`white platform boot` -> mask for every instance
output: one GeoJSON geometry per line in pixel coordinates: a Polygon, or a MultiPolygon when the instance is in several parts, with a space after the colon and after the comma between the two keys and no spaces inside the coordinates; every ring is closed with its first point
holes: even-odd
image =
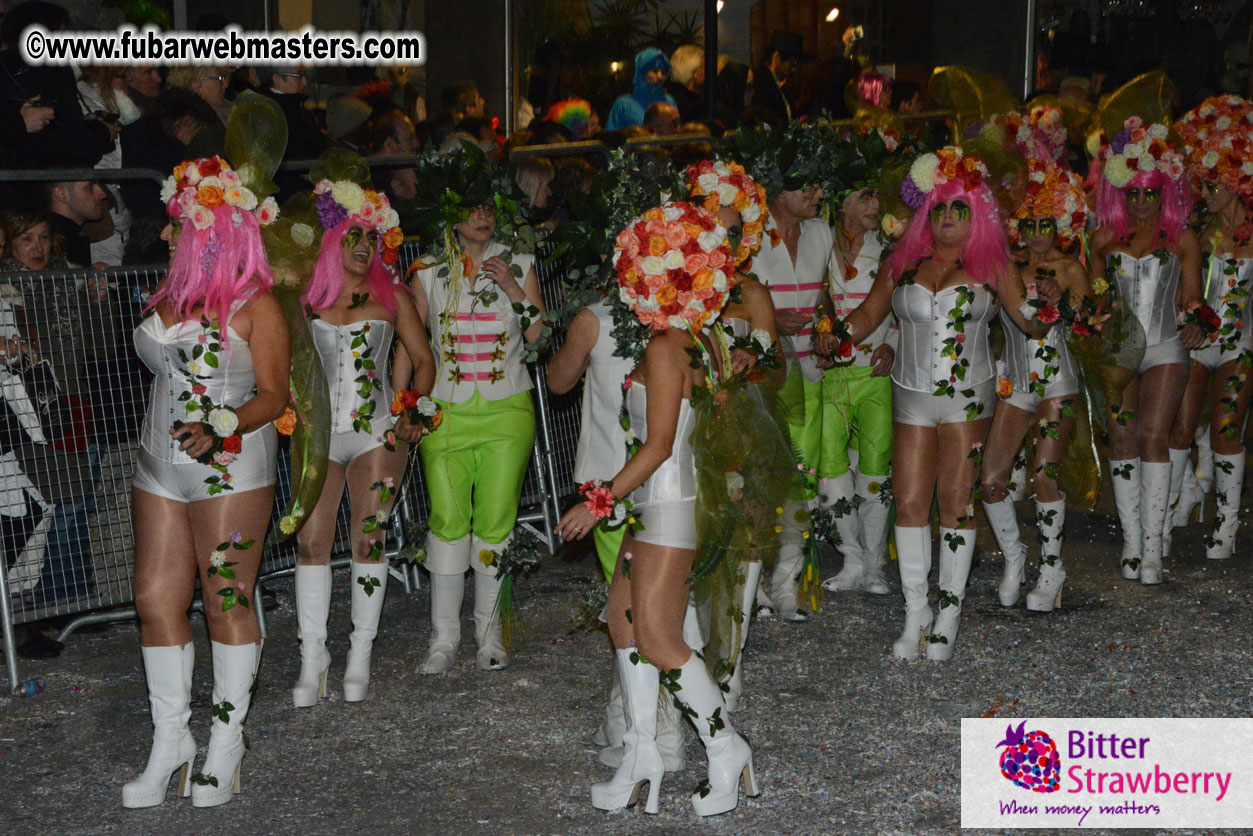
{"type": "Polygon", "coordinates": [[[1141,529],[1143,533],[1142,563],[1140,569],[1140,581],[1146,585],[1161,584],[1163,579],[1162,558],[1163,552],[1162,533],[1168,513],[1168,496],[1170,488],[1171,462],[1141,462],[1141,529]]]}
{"type": "MultiPolygon", "coordinates": [[[[841,541],[837,548],[843,558],[843,565],[839,573],[825,580],[822,585],[825,590],[832,592],[848,591],[861,589],[864,577],[863,552],[856,510],[850,507],[849,511],[836,519],[836,527],[841,541]]],[[[855,483],[850,471],[820,483],[818,489],[818,500],[822,507],[829,508],[844,500],[851,505],[856,501],[855,483]]]]}
{"type": "Polygon", "coordinates": [[[429,534],[427,540],[427,568],[430,573],[431,591],[430,598],[432,630],[427,656],[418,672],[425,674],[441,674],[450,670],[455,663],[461,636],[460,615],[465,589],[465,572],[470,562],[470,534],[449,543],[429,534]]]}
{"type": "Polygon", "coordinates": [[[857,513],[862,549],[863,574],[862,589],[869,594],[884,595],[890,592],[884,570],[887,558],[887,540],[890,505],[884,501],[882,484],[888,476],[869,476],[855,471],[856,494],[858,498],[857,513]]]}
{"type": "Polygon", "coordinates": [[[1027,549],[1021,538],[1014,504],[1007,498],[995,503],[983,502],[983,507],[997,543],[1003,553],[1003,569],[1001,579],[998,585],[998,600],[1002,606],[1012,607],[1019,601],[1021,586],[1025,581],[1025,566],[1027,555],[1027,549]]]}
{"type": "Polygon", "coordinates": [[[153,743],[145,770],[141,775],[123,786],[122,803],[125,808],[139,808],[157,806],[164,802],[172,773],[178,771],[177,793],[184,798],[190,794],[190,774],[197,747],[189,729],[191,680],[194,663],[194,645],[190,642],[181,646],[141,647],[154,730],[153,743]]]}
{"type": "Polygon", "coordinates": [[[1026,607],[1029,611],[1050,612],[1060,605],[1062,589],[1066,575],[1062,564],[1061,553],[1066,512],[1064,499],[1048,503],[1036,501],[1035,506],[1042,547],[1041,571],[1035,588],[1027,594],[1026,607]]]}
{"type": "Polygon", "coordinates": [[[243,724],[248,712],[260,657],[260,645],[250,644],[235,646],[211,642],[214,674],[213,703],[213,717],[208,752],[200,772],[193,777],[192,802],[194,807],[212,807],[227,803],[239,792],[241,763],[246,750],[243,738],[243,724]]]}
{"type": "Polygon", "coordinates": [[[1167,503],[1168,512],[1162,526],[1162,553],[1164,558],[1171,556],[1174,523],[1177,506],[1181,498],[1186,475],[1191,466],[1190,449],[1179,450],[1169,447],[1169,456],[1171,466],[1169,488],[1167,503]]]}
{"type": "Polygon", "coordinates": [[[1124,544],[1120,560],[1120,568],[1123,578],[1130,580],[1140,579],[1143,548],[1143,538],[1141,526],[1141,463],[1139,458],[1123,460],[1111,460],[1109,463],[1118,516],[1123,533],[1124,544]]]}
{"type": "Polygon", "coordinates": [[[471,560],[475,582],[474,616],[476,642],[478,649],[476,656],[476,667],[481,670],[504,670],[510,665],[510,657],[505,647],[501,631],[501,614],[498,609],[498,600],[503,579],[497,579],[496,567],[484,564],[479,556],[484,551],[499,553],[506,548],[509,538],[498,544],[490,544],[475,535],[472,539],[471,560]]]}
{"type": "Polygon", "coordinates": [[[351,604],[351,618],[353,626],[343,681],[343,697],[346,702],[359,702],[366,698],[370,676],[372,648],[377,632],[386,592],[389,573],[387,561],[364,563],[352,561],[351,604]]]}
{"type": "Polygon", "coordinates": [[[959,629],[961,610],[975,545],[976,533],[975,528],[959,529],[942,528],[940,532],[939,572],[938,583],[940,592],[939,608],[926,650],[927,659],[944,662],[952,657],[959,629]]]}
{"type": "Polygon", "coordinates": [[[797,514],[806,512],[804,503],[790,501],[785,503],[781,523],[783,530],[779,536],[780,544],[776,563],[772,573],[769,595],[770,607],[759,614],[763,617],[776,617],[783,621],[802,622],[809,620],[807,614],[799,609],[797,598],[800,574],[804,563],[804,539],[802,535],[803,523],[796,519],[797,514]]]}
{"type": "Polygon", "coordinates": [[[736,662],[732,673],[726,682],[727,690],[724,697],[727,712],[733,712],[737,710],[743,686],[744,649],[748,636],[755,599],[761,573],[761,562],[749,562],[746,566],[746,579],[741,608],[742,621],[740,625],[739,644],[736,662]]]}
{"type": "Polygon", "coordinates": [[[902,527],[898,525],[894,530],[902,590],[905,601],[905,625],[901,635],[893,645],[893,654],[898,658],[909,660],[916,659],[930,632],[933,620],[933,614],[928,601],[928,577],[931,569],[932,541],[930,527],[902,527]]]}
{"type": "Polygon", "coordinates": [[[301,708],[316,705],[326,694],[326,679],[331,659],[326,643],[332,584],[332,573],[330,565],[296,565],[294,573],[294,584],[300,645],[301,665],[298,679],[292,690],[293,707],[301,708]]]}
{"type": "Polygon", "coordinates": [[[1233,556],[1236,536],[1239,526],[1239,516],[1247,454],[1243,451],[1233,456],[1214,453],[1214,478],[1218,512],[1214,531],[1207,539],[1206,558],[1213,560],[1227,559],[1233,556]]]}
{"type": "Polygon", "coordinates": [[[617,663],[615,657],[612,674],[612,684],[604,722],[597,729],[592,738],[593,745],[603,748],[620,748],[625,727],[621,689],[618,677],[617,663]]]}
{"type": "Polygon", "coordinates": [[[630,660],[635,651],[629,649],[617,649],[615,655],[623,701],[625,725],[622,761],[615,774],[609,781],[595,784],[591,787],[592,805],[600,810],[616,810],[635,804],[645,783],[649,788],[645,809],[646,813],[657,814],[661,779],[664,773],[662,758],[656,743],[659,678],[658,669],[638,656],[638,663],[630,660]]]}

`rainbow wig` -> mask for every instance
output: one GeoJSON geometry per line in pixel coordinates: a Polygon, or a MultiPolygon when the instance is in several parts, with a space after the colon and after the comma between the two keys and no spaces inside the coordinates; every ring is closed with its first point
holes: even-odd
{"type": "MultiPolygon", "coordinates": [[[[368,225],[355,218],[346,218],[324,233],[311,278],[302,295],[302,302],[316,311],[324,310],[334,305],[343,291],[344,271],[342,259],[342,242],[349,229],[354,225],[369,229],[368,225]]],[[[396,292],[403,284],[395,281],[393,275],[383,261],[383,237],[381,233],[374,257],[365,277],[365,285],[369,294],[393,316],[397,312],[396,292]]]]}
{"type": "Polygon", "coordinates": [[[963,197],[972,207],[972,229],[960,256],[962,266],[976,283],[986,285],[995,291],[997,279],[1009,266],[1010,256],[1003,219],[989,189],[984,184],[972,189],[959,180],[951,180],[934,186],[909,222],[902,238],[887,260],[886,265],[891,274],[898,277],[934,253],[934,240],[930,220],[930,211],[936,204],[963,197]]]}
{"type": "Polygon", "coordinates": [[[590,103],[582,99],[576,98],[571,98],[556,103],[551,106],[544,117],[545,121],[555,122],[561,124],[568,130],[575,141],[583,140],[588,137],[592,112],[590,103]]]}
{"type": "MultiPolygon", "coordinates": [[[[163,301],[169,303],[180,321],[191,320],[195,307],[203,307],[206,316],[225,324],[237,302],[273,288],[273,276],[267,261],[260,232],[261,225],[271,223],[278,214],[272,197],[259,204],[254,194],[241,183],[237,174],[219,156],[181,163],[161,189],[170,218],[181,223],[180,236],[165,280],[144,309],[151,309],[163,301]]],[[[224,343],[229,339],[223,331],[224,343]]]]}

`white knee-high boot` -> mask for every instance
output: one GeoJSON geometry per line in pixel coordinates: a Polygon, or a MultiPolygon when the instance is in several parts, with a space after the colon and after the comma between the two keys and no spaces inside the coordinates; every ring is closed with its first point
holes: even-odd
{"type": "MultiPolygon", "coordinates": [[[[796,520],[797,514],[804,515],[805,511],[804,503],[790,501],[785,503],[781,523],[783,530],[780,535],[780,544],[776,564],[772,572],[769,599],[773,614],[783,621],[802,622],[808,620],[808,616],[799,609],[797,598],[799,579],[804,560],[804,545],[803,528],[807,523],[796,520]]],[[[767,618],[771,613],[763,613],[767,618]]]]}
{"type": "Polygon", "coordinates": [[[623,701],[625,725],[622,761],[614,776],[608,781],[592,785],[592,806],[604,810],[614,810],[630,806],[636,802],[643,784],[650,786],[644,812],[654,814],[658,812],[659,791],[664,769],[656,741],[659,676],[658,669],[630,649],[617,649],[615,655],[623,701]],[[638,661],[631,662],[634,654],[638,661]]]}
{"type": "Polygon", "coordinates": [[[351,615],[353,626],[343,682],[343,695],[346,702],[362,701],[366,697],[370,675],[372,648],[377,632],[386,592],[389,573],[387,561],[364,563],[352,562],[351,615]]]}
{"type": "Polygon", "coordinates": [[[1143,536],[1141,526],[1141,462],[1139,458],[1122,460],[1110,460],[1111,478],[1120,524],[1123,530],[1124,542],[1120,563],[1121,573],[1126,580],[1140,579],[1143,548],[1143,536]]]}
{"type": "Polygon", "coordinates": [[[1008,497],[996,503],[983,502],[983,507],[1003,556],[1003,572],[998,587],[998,598],[1002,606],[1009,607],[1013,606],[1019,601],[1021,584],[1025,581],[1025,565],[1027,553],[1026,545],[1022,542],[1015,507],[1008,497]]]}
{"type": "Polygon", "coordinates": [[[501,630],[501,614],[498,603],[503,577],[498,580],[496,567],[486,565],[480,558],[481,552],[488,551],[498,554],[506,548],[509,538],[498,544],[490,544],[475,535],[472,539],[471,561],[475,583],[474,620],[477,647],[476,666],[481,670],[503,670],[510,665],[510,656],[505,648],[501,630]]]}
{"type": "Polygon", "coordinates": [[[240,768],[246,749],[243,740],[243,724],[248,712],[260,657],[261,645],[251,644],[235,646],[211,642],[214,680],[213,697],[213,716],[208,752],[200,773],[193,778],[192,801],[194,807],[211,807],[230,802],[240,789],[240,768]]]}
{"type": "Polygon", "coordinates": [[[823,582],[823,589],[834,592],[861,589],[864,577],[863,552],[856,510],[852,506],[856,499],[855,484],[851,471],[824,481],[818,486],[818,500],[822,507],[831,508],[843,501],[849,504],[847,511],[836,519],[836,526],[841,542],[837,547],[843,558],[843,566],[840,572],[823,582]]]}
{"type": "Polygon", "coordinates": [[[902,590],[905,601],[905,625],[903,631],[892,647],[895,657],[908,660],[916,658],[931,629],[933,616],[928,600],[928,576],[931,568],[932,546],[930,527],[904,527],[897,525],[894,530],[902,590]]]}
{"type": "Polygon", "coordinates": [[[1175,510],[1180,500],[1187,471],[1191,465],[1190,454],[1190,449],[1177,450],[1169,447],[1169,455],[1171,467],[1168,497],[1167,502],[1168,512],[1162,526],[1162,551],[1163,557],[1171,556],[1175,510]]]}
{"type": "Polygon", "coordinates": [[[1199,427],[1194,440],[1198,453],[1198,463],[1196,474],[1199,488],[1203,494],[1208,494],[1214,491],[1215,479],[1215,467],[1214,454],[1208,424],[1199,427]]]}
{"type": "Polygon", "coordinates": [[[701,816],[715,815],[731,811],[738,806],[740,782],[743,778],[746,797],[759,795],[750,747],[747,741],[735,731],[730,722],[721,691],[710,677],[703,661],[693,654],[680,668],[669,673],[669,686],[674,697],[682,704],[684,712],[690,717],[705,747],[708,761],[708,779],[704,786],[691,796],[694,811],[701,816]]]}
{"type": "Polygon", "coordinates": [[[465,586],[465,573],[470,563],[470,534],[449,543],[430,534],[427,539],[427,568],[430,573],[431,589],[430,599],[432,631],[427,656],[418,672],[425,674],[438,674],[447,672],[454,665],[460,640],[460,616],[465,586]]]}
{"type": "Polygon", "coordinates": [[[189,729],[191,680],[194,663],[194,646],[191,642],[180,646],[141,647],[154,730],[152,747],[144,773],[123,786],[122,803],[127,809],[156,806],[164,803],[171,773],[179,771],[177,793],[184,797],[190,794],[189,778],[197,747],[189,729]]]}
{"type": "Polygon", "coordinates": [[[761,562],[749,562],[746,566],[746,579],[741,607],[742,621],[740,627],[738,654],[733,671],[727,682],[727,690],[725,696],[726,711],[731,712],[737,710],[742,691],[744,659],[743,651],[747,640],[758,585],[761,573],[761,562]]]}
{"type": "Polygon", "coordinates": [[[623,703],[616,658],[613,666],[611,691],[605,719],[593,735],[592,742],[600,748],[613,747],[621,748],[622,743],[622,736],[625,729],[625,722],[623,714],[623,703]]]}
{"type": "Polygon", "coordinates": [[[975,545],[976,529],[950,529],[941,527],[939,550],[939,610],[928,642],[926,654],[928,659],[942,661],[950,659],[954,651],[960,620],[961,609],[975,545]]]}
{"type": "Polygon", "coordinates": [[[1146,585],[1160,584],[1163,580],[1162,561],[1163,550],[1162,536],[1165,518],[1168,512],[1167,505],[1172,467],[1170,462],[1141,462],[1141,529],[1143,533],[1142,563],[1140,569],[1140,581],[1146,585]]]}
{"type": "Polygon", "coordinates": [[[1065,499],[1047,503],[1036,501],[1037,524],[1040,532],[1042,548],[1041,570],[1036,586],[1027,596],[1026,606],[1029,611],[1050,612],[1060,604],[1062,587],[1066,576],[1062,563],[1061,554],[1065,517],[1065,499]]]}
{"type": "Polygon", "coordinates": [[[864,571],[862,585],[864,592],[877,595],[890,593],[884,571],[887,555],[888,520],[890,515],[890,506],[884,501],[882,484],[888,476],[868,476],[858,471],[854,473],[856,492],[858,499],[857,514],[864,571]]]}
{"type": "Polygon", "coordinates": [[[1239,516],[1247,454],[1243,451],[1233,456],[1213,453],[1214,477],[1218,511],[1214,532],[1207,538],[1206,558],[1216,560],[1227,559],[1233,555],[1236,535],[1239,527],[1239,516]]]}
{"type": "Polygon", "coordinates": [[[330,565],[299,565],[295,566],[294,583],[301,657],[301,667],[298,680],[292,690],[293,705],[298,708],[316,705],[326,695],[326,679],[330,661],[330,654],[326,647],[327,629],[332,587],[332,573],[330,565]]]}

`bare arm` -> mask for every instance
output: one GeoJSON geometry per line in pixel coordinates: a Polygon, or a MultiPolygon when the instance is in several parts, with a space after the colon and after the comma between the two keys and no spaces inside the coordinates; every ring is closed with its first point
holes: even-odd
{"type": "Polygon", "coordinates": [[[415,300],[401,289],[395,295],[398,305],[396,317],[396,330],[405,351],[397,353],[397,359],[403,354],[407,365],[414,367],[405,382],[413,381],[414,388],[422,395],[429,395],[433,387],[435,377],[434,360],[426,331],[420,319],[415,300]]]}
{"type": "MultiPolygon", "coordinates": [[[[392,386],[395,391],[408,388],[413,378],[414,365],[402,343],[395,352],[392,367],[392,386]]],[[[420,280],[415,274],[410,286],[413,296],[413,303],[419,324],[424,325],[429,322],[429,304],[420,280]]],[[[432,356],[432,375],[434,375],[434,362],[432,356]]],[[[427,344],[429,350],[429,338],[427,344]]]]}
{"type": "Polygon", "coordinates": [[[877,275],[869,293],[866,298],[844,321],[849,330],[854,343],[863,342],[875,331],[891,311],[891,301],[897,278],[889,273],[887,269],[881,269],[877,275]]]}
{"type": "Polygon", "coordinates": [[[548,366],[547,385],[550,391],[559,396],[571,391],[586,371],[590,361],[590,352],[594,347],[599,335],[600,322],[592,312],[585,308],[574,317],[568,330],[565,341],[562,346],[553,356],[548,366]]]}
{"type": "MultiPolygon", "coordinates": [[[[1178,293],[1178,303],[1181,310],[1202,302],[1202,286],[1200,269],[1201,261],[1201,253],[1200,244],[1194,232],[1190,228],[1184,230],[1179,243],[1179,256],[1181,264],[1181,272],[1178,293]]],[[[1205,332],[1193,322],[1181,329],[1180,336],[1184,346],[1191,350],[1201,348],[1205,342],[1205,332]]]]}
{"type": "Polygon", "coordinates": [[[1023,279],[1017,268],[1011,265],[1006,272],[998,278],[997,290],[1003,309],[1021,332],[1034,339],[1042,339],[1048,332],[1052,325],[1041,322],[1038,318],[1028,319],[1019,311],[1026,296],[1023,279]]]}

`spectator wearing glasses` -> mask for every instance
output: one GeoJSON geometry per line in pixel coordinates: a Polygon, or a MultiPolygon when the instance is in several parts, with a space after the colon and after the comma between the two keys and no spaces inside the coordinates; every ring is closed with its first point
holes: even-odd
{"type": "Polygon", "coordinates": [[[672,77],[665,85],[665,90],[675,102],[682,122],[703,120],[705,116],[705,84],[704,49],[694,44],[686,44],[677,48],[671,56],[672,77]]]}
{"type": "Polygon", "coordinates": [[[226,91],[232,76],[228,68],[223,66],[179,66],[170,70],[167,80],[170,87],[176,87],[189,90],[197,95],[213,108],[221,123],[223,131],[228,123],[233,104],[226,96],[226,91]]]}
{"type": "MultiPolygon", "coordinates": [[[[280,65],[274,67],[268,76],[269,86],[260,92],[276,101],[282,110],[288,126],[288,142],[283,157],[283,161],[316,160],[330,143],[320,129],[313,115],[306,107],[306,93],[307,79],[303,68],[297,65],[280,65]]],[[[278,197],[280,203],[288,197],[307,188],[307,179],[299,173],[282,172],[274,179],[280,189],[278,197]]]]}

